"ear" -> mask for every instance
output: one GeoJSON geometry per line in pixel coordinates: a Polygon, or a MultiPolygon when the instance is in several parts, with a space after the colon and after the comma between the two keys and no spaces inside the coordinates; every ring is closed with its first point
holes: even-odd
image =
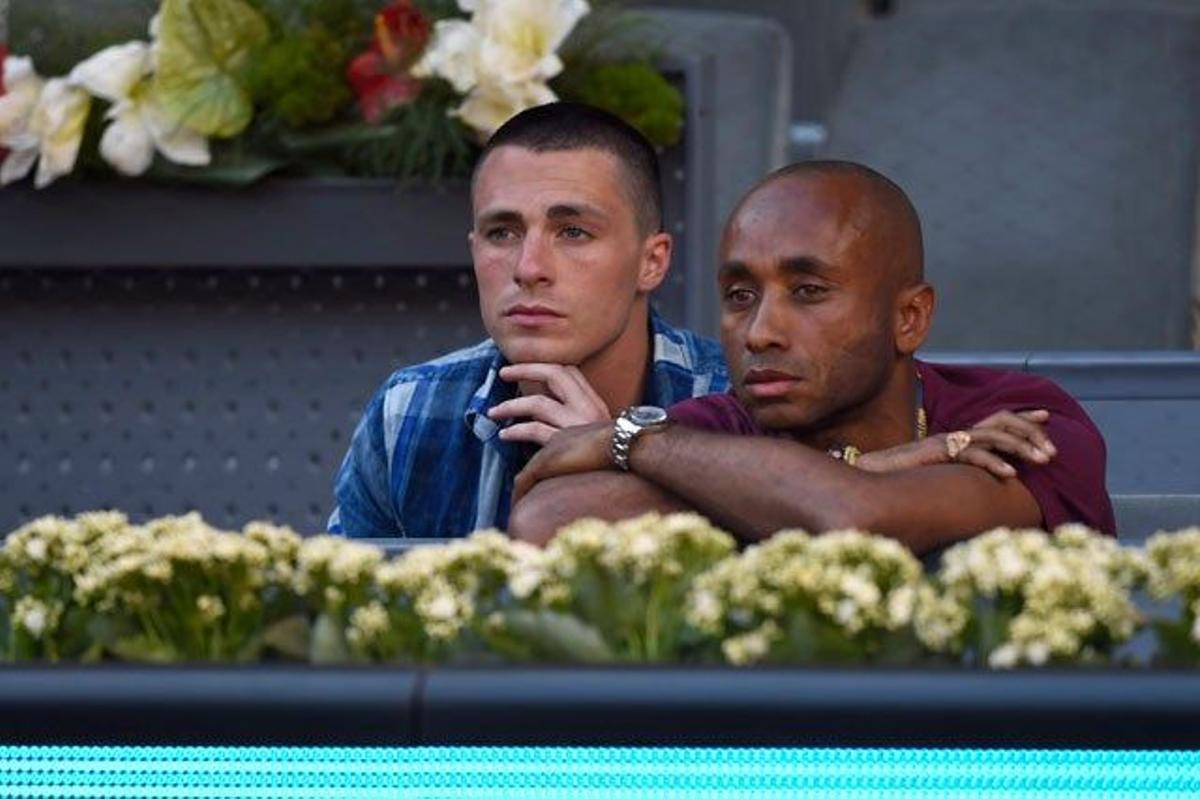
{"type": "Polygon", "coordinates": [[[640,263],[637,288],[639,292],[648,293],[658,287],[665,279],[669,271],[673,244],[670,234],[661,232],[648,237],[644,242],[640,263]]]}
{"type": "Polygon", "coordinates": [[[920,283],[901,290],[897,296],[894,336],[897,350],[900,354],[911,355],[923,344],[930,330],[936,303],[936,296],[934,288],[926,283],[920,283]]]}

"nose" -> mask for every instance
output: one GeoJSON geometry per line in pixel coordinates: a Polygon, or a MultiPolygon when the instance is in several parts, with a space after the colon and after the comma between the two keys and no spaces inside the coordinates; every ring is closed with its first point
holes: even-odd
{"type": "Polygon", "coordinates": [[[541,237],[536,235],[528,235],[523,239],[513,274],[513,281],[524,288],[540,284],[548,285],[554,282],[554,271],[550,249],[543,241],[541,237]]]}
{"type": "Polygon", "coordinates": [[[764,294],[747,323],[745,345],[747,350],[753,353],[759,353],[772,349],[786,349],[787,342],[785,321],[783,317],[786,312],[784,302],[773,298],[768,294],[764,294]]]}

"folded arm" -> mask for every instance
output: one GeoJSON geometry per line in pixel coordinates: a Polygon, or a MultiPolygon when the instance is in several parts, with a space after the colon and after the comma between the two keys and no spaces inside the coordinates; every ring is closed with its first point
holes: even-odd
{"type": "Polygon", "coordinates": [[[676,426],[638,438],[631,457],[631,475],[608,471],[609,424],[568,429],[555,437],[518,478],[518,498],[549,477],[559,478],[543,486],[529,508],[519,506],[524,523],[535,525],[534,516],[542,508],[555,507],[555,521],[584,515],[627,516],[647,509],[663,509],[672,500],[702,513],[746,540],[759,540],[782,528],[798,527],[814,531],[853,527],[895,537],[919,553],[995,526],[1035,526],[1042,520],[1039,505],[1018,479],[998,477],[974,465],[944,464],[876,473],[850,467],[818,451],[789,440],[710,433],[676,426]],[[618,506],[618,497],[629,497],[630,505],[618,506]]]}

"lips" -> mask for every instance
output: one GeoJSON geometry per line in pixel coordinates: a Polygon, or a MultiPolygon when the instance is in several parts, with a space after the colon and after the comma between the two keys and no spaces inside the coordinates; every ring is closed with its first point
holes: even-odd
{"type": "Polygon", "coordinates": [[[510,321],[518,325],[532,327],[543,325],[565,318],[565,315],[548,306],[537,304],[519,304],[510,307],[503,312],[503,316],[510,321]]]}
{"type": "Polygon", "coordinates": [[[744,388],[749,395],[757,399],[765,399],[778,398],[784,396],[792,390],[801,380],[797,375],[773,369],[752,368],[745,375],[743,379],[744,388]]]}

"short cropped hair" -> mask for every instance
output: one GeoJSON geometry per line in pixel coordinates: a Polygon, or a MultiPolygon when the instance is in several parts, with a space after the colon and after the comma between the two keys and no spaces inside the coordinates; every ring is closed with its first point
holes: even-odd
{"type": "Polygon", "coordinates": [[[630,197],[633,201],[636,221],[644,236],[660,231],[663,224],[663,205],[658,158],[652,145],[639,131],[615,115],[595,107],[576,103],[556,102],[528,109],[514,116],[498,129],[487,142],[475,168],[476,175],[492,151],[503,146],[515,146],[538,153],[593,149],[602,151],[615,157],[624,170],[630,197]]]}

